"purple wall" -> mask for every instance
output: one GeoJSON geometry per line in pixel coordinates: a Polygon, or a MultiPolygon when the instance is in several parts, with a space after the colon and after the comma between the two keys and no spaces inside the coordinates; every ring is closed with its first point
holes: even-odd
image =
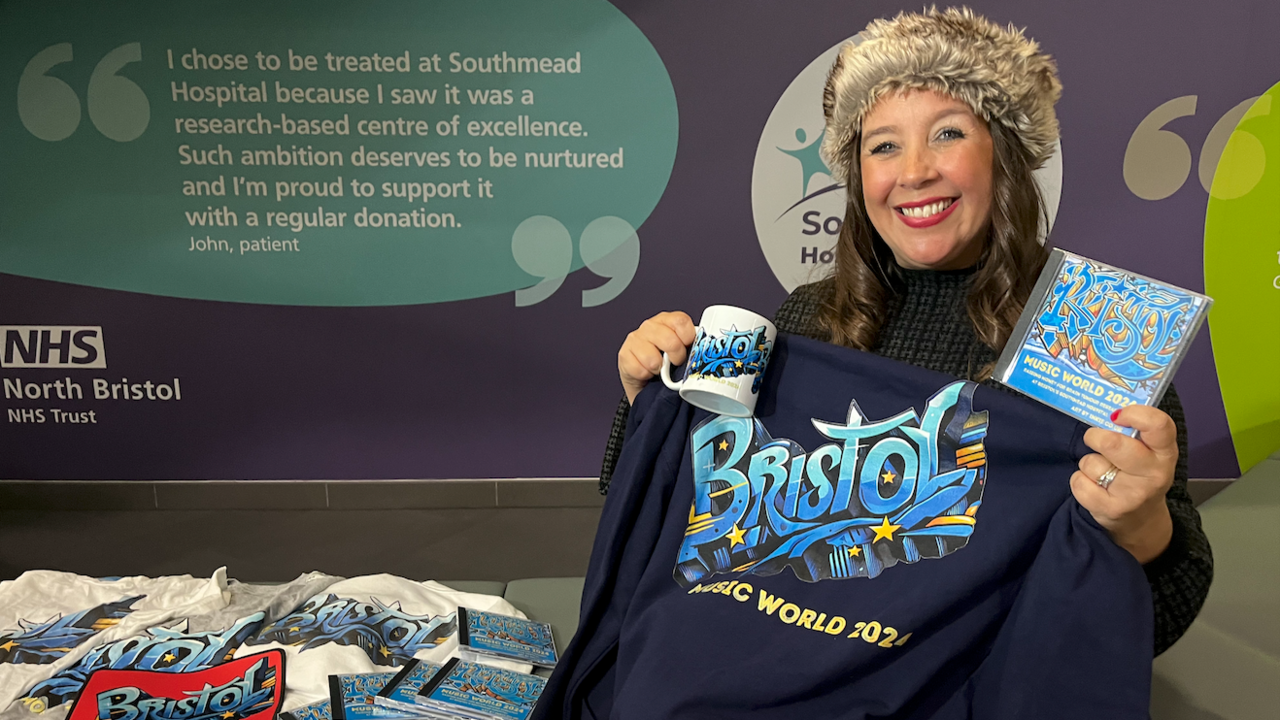
{"type": "MultiPolygon", "coordinates": [[[[540,304],[517,309],[510,294],[448,303],[385,307],[296,307],[175,299],[0,274],[0,324],[102,326],[111,364],[101,377],[161,381],[181,377],[182,402],[63,402],[67,408],[97,411],[95,424],[7,422],[0,426],[0,478],[48,479],[467,478],[595,476],[617,399],[616,350],[627,332],[656,311],[728,303],[771,314],[786,296],[760,250],[752,218],[752,168],[762,129],[779,97],[806,64],[873,18],[915,5],[886,2],[617,2],[617,6],[643,31],[666,65],[679,107],[679,142],[674,168],[660,203],[639,229],[642,262],[628,289],[602,307],[581,308],[581,291],[601,283],[586,271],[569,275],[562,289],[540,304]]],[[[1204,136],[1223,113],[1280,80],[1280,5],[1268,1],[1225,0],[1215,3],[977,2],[975,8],[997,20],[1023,26],[1058,60],[1065,91],[1058,108],[1064,147],[1062,202],[1050,242],[1067,249],[1203,292],[1203,222],[1207,196],[1193,172],[1181,189],[1161,201],[1141,200],[1126,185],[1121,168],[1133,129],[1156,107],[1178,96],[1198,95],[1198,113],[1168,124],[1197,154],[1204,136]]],[[[1234,477],[1239,473],[1216,380],[1210,326],[1196,341],[1175,383],[1187,410],[1192,477],[1234,477]]],[[[0,376],[42,383],[69,376],[90,391],[87,371],[5,369],[0,376]]],[[[4,399],[6,409],[60,406],[47,401],[4,399]]]]}

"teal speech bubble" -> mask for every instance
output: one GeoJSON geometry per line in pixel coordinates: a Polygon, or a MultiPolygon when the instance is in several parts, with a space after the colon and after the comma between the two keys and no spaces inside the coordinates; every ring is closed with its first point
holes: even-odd
{"type": "Polygon", "coordinates": [[[407,1],[201,4],[6,3],[0,11],[0,95],[13,110],[0,114],[0,272],[166,296],[271,304],[352,306],[433,303],[543,288],[515,299],[523,305],[586,263],[612,280],[584,305],[605,303],[624,289],[639,260],[638,228],[656,205],[670,177],[678,136],[677,106],[670,78],[652,45],[630,20],[605,0],[416,2],[407,1]]]}

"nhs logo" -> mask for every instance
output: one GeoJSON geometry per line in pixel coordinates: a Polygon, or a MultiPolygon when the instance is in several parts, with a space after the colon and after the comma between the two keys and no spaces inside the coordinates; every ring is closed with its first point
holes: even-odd
{"type": "Polygon", "coordinates": [[[0,368],[106,369],[106,359],[101,326],[54,326],[0,325],[0,336],[4,342],[0,354],[0,368]]]}

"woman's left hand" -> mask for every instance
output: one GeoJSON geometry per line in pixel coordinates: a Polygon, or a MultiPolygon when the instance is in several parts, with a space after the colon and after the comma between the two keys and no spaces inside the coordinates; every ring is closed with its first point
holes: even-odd
{"type": "Polygon", "coordinates": [[[1145,564],[1159,557],[1169,545],[1172,537],[1172,523],[1165,497],[1173,482],[1178,455],[1175,424],[1168,414],[1156,408],[1143,405],[1133,405],[1123,409],[1113,416],[1113,423],[1139,430],[1140,439],[1098,428],[1090,428],[1084,435],[1085,445],[1096,451],[1082,458],[1070,482],[1073,496],[1106,529],[1117,544],[1132,554],[1140,563],[1145,564]],[[1117,470],[1109,487],[1105,488],[1096,482],[1113,467],[1117,470]]]}

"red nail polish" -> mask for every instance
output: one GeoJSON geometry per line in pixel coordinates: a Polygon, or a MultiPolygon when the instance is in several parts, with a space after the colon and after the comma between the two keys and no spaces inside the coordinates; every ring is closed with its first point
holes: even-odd
{"type": "Polygon", "coordinates": [[[1112,422],[1116,421],[1121,411],[1120,409],[1116,409],[1111,413],[1110,418],[1112,422]]]}

